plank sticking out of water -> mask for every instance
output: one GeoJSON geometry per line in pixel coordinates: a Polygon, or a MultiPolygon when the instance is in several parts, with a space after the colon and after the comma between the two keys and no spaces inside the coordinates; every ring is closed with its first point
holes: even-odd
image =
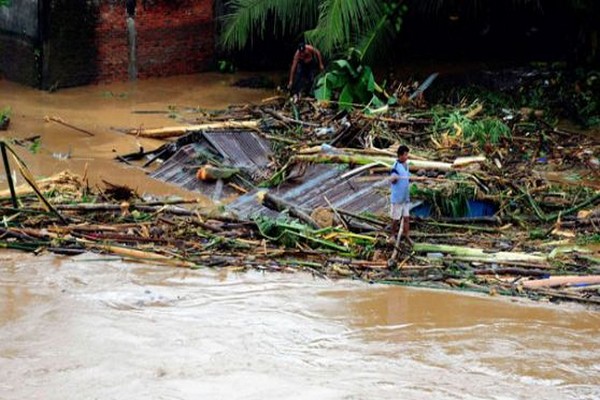
{"type": "Polygon", "coordinates": [[[523,282],[523,286],[527,288],[553,287],[567,285],[592,285],[600,283],[600,275],[593,275],[589,276],[558,276],[545,279],[532,280],[523,282]]]}
{"type": "Polygon", "coordinates": [[[194,125],[176,126],[151,129],[132,129],[127,132],[129,134],[144,137],[159,139],[163,139],[182,135],[189,132],[210,129],[254,129],[258,127],[259,123],[258,121],[225,121],[223,122],[202,124],[198,125],[194,125]]]}
{"type": "Polygon", "coordinates": [[[159,110],[134,110],[130,112],[134,114],[169,114],[169,111],[159,110]]]}

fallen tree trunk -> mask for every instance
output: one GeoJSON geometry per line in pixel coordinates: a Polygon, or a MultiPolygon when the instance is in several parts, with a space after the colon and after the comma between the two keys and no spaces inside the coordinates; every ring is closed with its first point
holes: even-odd
{"type": "MultiPolygon", "coordinates": [[[[293,161],[316,163],[332,163],[356,165],[366,165],[376,163],[382,164],[391,167],[396,160],[394,157],[359,154],[311,154],[297,155],[292,157],[293,161]]],[[[457,164],[435,161],[419,160],[411,159],[409,162],[409,168],[415,170],[431,170],[448,171],[462,167],[471,163],[484,161],[485,157],[475,157],[465,161],[461,161],[457,164]]]]}
{"type": "Polygon", "coordinates": [[[494,260],[501,261],[518,261],[543,263],[547,260],[545,256],[534,255],[525,253],[509,252],[500,252],[486,253],[484,249],[480,249],[455,246],[423,243],[417,243],[413,246],[413,250],[417,252],[438,252],[460,256],[471,261],[490,261],[494,260]]]}
{"type": "Polygon", "coordinates": [[[552,277],[545,279],[531,280],[523,282],[523,286],[528,289],[546,287],[552,287],[568,285],[585,285],[600,284],[600,275],[593,275],[589,276],[558,276],[552,277]]]}
{"type": "Polygon", "coordinates": [[[132,129],[126,132],[129,134],[144,137],[158,139],[164,139],[183,135],[190,132],[212,129],[256,129],[259,125],[259,121],[229,121],[196,125],[167,127],[151,129],[132,129]]]}
{"type": "Polygon", "coordinates": [[[273,209],[277,211],[283,211],[287,209],[291,215],[297,218],[306,223],[310,226],[315,229],[321,228],[315,220],[307,213],[295,205],[281,198],[271,194],[267,192],[263,194],[262,200],[262,204],[269,208],[273,209]]]}

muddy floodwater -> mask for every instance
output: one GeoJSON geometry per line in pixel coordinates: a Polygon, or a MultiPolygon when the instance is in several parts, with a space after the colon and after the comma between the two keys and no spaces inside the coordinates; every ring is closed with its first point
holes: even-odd
{"type": "MultiPolygon", "coordinates": [[[[557,305],[516,299],[380,285],[346,280],[328,281],[306,274],[240,273],[230,270],[189,270],[121,262],[118,258],[86,253],[72,258],[0,250],[0,399],[503,399],[600,399],[600,312],[573,305],[557,305]]],[[[134,110],[165,110],[168,106],[219,108],[231,103],[257,102],[275,93],[229,87],[236,76],[207,74],[184,77],[63,90],[51,94],[0,81],[0,107],[12,107],[11,127],[2,137],[22,138],[41,134],[41,149],[36,155],[19,149],[35,176],[43,177],[67,169],[79,175],[86,173],[93,185],[104,180],[137,188],[139,192],[197,198],[203,197],[149,179],[143,170],[116,163],[113,156],[138,150],[138,143],[151,150],[162,142],[138,139],[115,131],[112,127],[159,127],[171,124],[164,114],[133,114],[134,110]],[[93,137],[44,120],[44,116],[58,116],[67,122],[95,133],[93,137]],[[70,151],[72,157],[61,160],[53,155],[70,151]]]]}
{"type": "MultiPolygon", "coordinates": [[[[0,81],[0,110],[10,106],[11,112],[11,122],[8,131],[0,131],[0,136],[21,139],[41,135],[41,148],[34,154],[21,147],[15,147],[36,177],[45,177],[67,169],[81,176],[86,176],[92,185],[107,181],[114,184],[128,185],[142,194],[175,195],[181,197],[191,197],[190,193],[145,177],[146,173],[139,168],[129,167],[114,160],[115,156],[139,151],[140,145],[147,151],[157,148],[165,142],[125,134],[119,131],[124,129],[147,128],[181,125],[179,121],[169,118],[169,113],[174,117],[194,120],[197,116],[196,109],[221,109],[233,104],[259,103],[262,99],[277,94],[272,91],[232,87],[233,83],[245,75],[201,74],[169,78],[64,89],[54,93],[43,92],[5,81],[0,81]],[[94,137],[49,119],[57,118],[71,126],[90,132],[94,137]]],[[[0,186],[6,187],[4,174],[0,174],[0,186]]]]}

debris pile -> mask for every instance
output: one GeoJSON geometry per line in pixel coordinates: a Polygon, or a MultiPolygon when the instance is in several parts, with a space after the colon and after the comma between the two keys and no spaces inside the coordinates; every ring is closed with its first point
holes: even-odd
{"type": "Polygon", "coordinates": [[[155,150],[117,156],[119,160],[144,169],[152,176],[209,196],[218,204],[213,210],[202,209],[187,201],[144,199],[129,189],[108,184],[105,189],[91,188],[75,177],[62,175],[51,185],[28,192],[5,193],[1,204],[4,221],[0,246],[35,252],[46,251],[67,254],[95,251],[119,255],[125,259],[193,268],[210,267],[288,271],[306,270],[325,278],[345,277],[373,282],[479,291],[494,294],[600,304],[600,161],[600,145],[594,136],[568,131],[545,119],[545,114],[507,108],[497,115],[486,113],[486,103],[476,101],[426,106],[421,95],[417,104],[409,100],[402,105],[344,110],[306,98],[295,103],[280,95],[256,106],[234,106],[222,111],[191,110],[178,117],[180,125],[154,129],[126,129],[129,134],[163,139],[166,143],[155,150]],[[411,194],[412,199],[411,234],[414,244],[389,245],[389,187],[387,175],[400,143],[410,146],[411,194]],[[19,207],[10,204],[17,196],[19,207]]]}

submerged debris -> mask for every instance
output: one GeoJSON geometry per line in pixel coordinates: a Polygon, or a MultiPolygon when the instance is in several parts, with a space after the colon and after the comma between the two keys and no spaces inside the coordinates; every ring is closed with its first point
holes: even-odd
{"type": "Polygon", "coordinates": [[[359,279],[370,282],[472,290],[493,294],[600,304],[600,208],[600,146],[594,137],[566,131],[545,120],[543,114],[507,108],[499,116],[486,112],[486,104],[479,101],[425,108],[423,96],[415,105],[408,97],[400,106],[346,111],[306,98],[294,103],[279,95],[258,106],[231,107],[216,113],[198,110],[197,118],[179,126],[128,131],[132,135],[161,137],[168,142],[153,151],[118,156],[119,160],[137,164],[152,176],[203,194],[225,205],[210,211],[176,200],[149,201],[121,186],[92,190],[74,178],[70,185],[42,188],[55,213],[42,208],[34,196],[17,190],[20,208],[11,207],[9,194],[5,192],[0,246],[37,252],[46,250],[69,255],[89,251],[117,254],[126,259],[191,268],[220,267],[290,272],[304,270],[321,277],[359,279]],[[411,147],[411,236],[415,244],[389,244],[388,171],[400,143],[411,147]]]}

